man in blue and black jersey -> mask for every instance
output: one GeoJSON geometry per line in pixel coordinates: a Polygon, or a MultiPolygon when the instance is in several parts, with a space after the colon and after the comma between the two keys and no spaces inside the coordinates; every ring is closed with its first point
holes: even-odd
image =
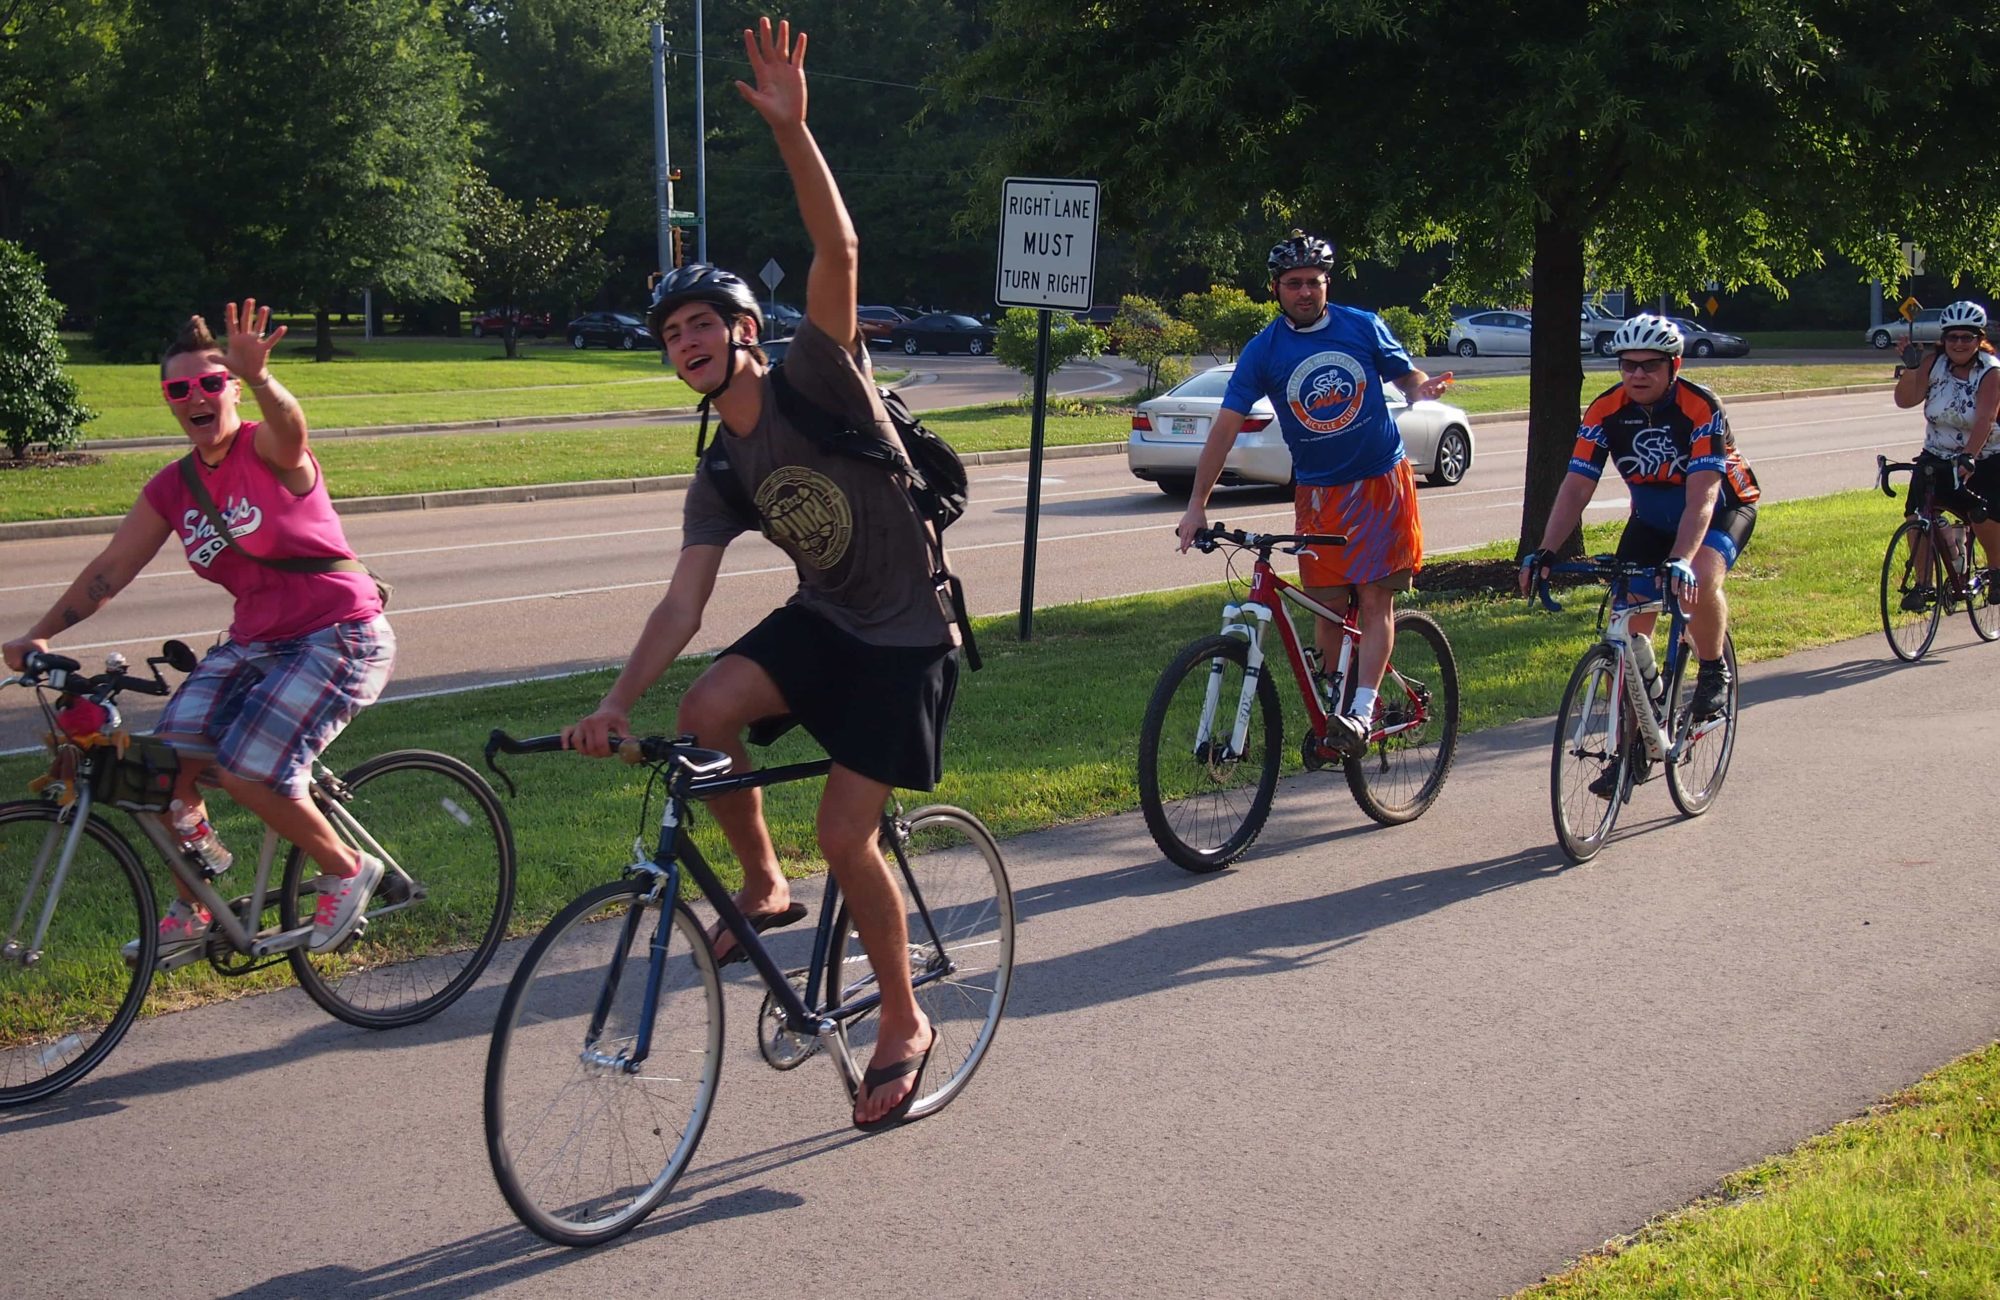
{"type": "MultiPolygon", "coordinates": [[[[1622,561],[1665,567],[1676,597],[1689,615],[1690,635],[1700,662],[1691,708],[1698,721],[1717,716],[1726,704],[1730,681],[1723,656],[1728,616],[1723,582],[1753,533],[1759,490],[1754,474],[1735,446],[1724,408],[1714,393],[1681,377],[1683,337],[1671,320],[1639,314],[1620,327],[1610,345],[1619,358],[1620,383],[1598,396],[1586,410],[1566,478],[1553,503],[1539,548],[1523,558],[1521,586],[1525,595],[1536,573],[1545,572],[1555,547],[1577,528],[1608,461],[1615,466],[1629,488],[1632,512],[1616,552],[1622,561]]],[[[1653,615],[1632,619],[1633,648],[1647,671],[1653,615]]],[[[1647,583],[1634,583],[1634,598],[1657,598],[1647,583]]]]}

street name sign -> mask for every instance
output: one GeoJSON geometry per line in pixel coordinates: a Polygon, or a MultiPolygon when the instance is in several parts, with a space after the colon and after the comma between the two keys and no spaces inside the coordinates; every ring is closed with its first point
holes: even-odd
{"type": "Polygon", "coordinates": [[[1099,184],[1092,180],[1009,177],[1004,180],[995,302],[998,306],[1075,311],[1087,310],[1093,303],[1095,255],[1099,208],[1099,184]]]}

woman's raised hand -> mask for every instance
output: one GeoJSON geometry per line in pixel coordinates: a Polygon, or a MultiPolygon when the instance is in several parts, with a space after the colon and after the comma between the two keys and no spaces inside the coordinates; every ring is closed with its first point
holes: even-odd
{"type": "Polygon", "coordinates": [[[248,383],[257,384],[267,378],[269,354],[288,331],[282,324],[266,335],[271,312],[269,306],[259,307],[254,298],[247,298],[239,305],[233,302],[225,305],[226,348],[224,362],[231,372],[248,383]]]}
{"type": "Polygon", "coordinates": [[[756,81],[754,87],[740,80],[735,83],[739,92],[774,129],[805,122],[807,97],[803,63],[808,37],[801,31],[794,40],[788,20],[780,22],[774,31],[770,18],[763,17],[755,31],[744,29],[744,45],[756,81]]]}

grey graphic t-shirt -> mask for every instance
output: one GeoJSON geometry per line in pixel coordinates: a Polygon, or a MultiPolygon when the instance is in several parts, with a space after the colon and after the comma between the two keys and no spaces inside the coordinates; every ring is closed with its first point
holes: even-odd
{"type": "MultiPolygon", "coordinates": [[[[801,583],[790,602],[811,610],[868,644],[903,647],[944,645],[956,641],[956,630],[931,579],[931,553],[924,527],[900,478],[876,465],[824,449],[785,420],[767,377],[759,422],[745,437],[720,428],[713,436],[727,438],[728,456],[758,512],[762,532],[794,561],[801,583]]],[[[885,441],[895,441],[894,430],[881,406],[865,352],[849,353],[808,319],[792,340],[782,369],[797,398],[845,416],[853,429],[874,427],[885,441]]],[[[745,529],[705,476],[697,475],[685,498],[684,545],[726,545],[745,529]]]]}

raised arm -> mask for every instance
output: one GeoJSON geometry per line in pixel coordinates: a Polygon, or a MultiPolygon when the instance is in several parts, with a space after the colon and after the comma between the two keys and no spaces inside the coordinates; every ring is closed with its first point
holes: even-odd
{"type": "Polygon", "coordinates": [[[810,321],[850,351],[857,336],[858,241],[848,212],[828,166],[806,124],[807,95],[803,64],[808,39],[803,32],[793,34],[787,21],[780,21],[775,30],[767,16],[760,19],[756,31],[744,30],[745,50],[755,78],[755,87],[738,80],[735,87],[769,124],[790,177],[814,254],[808,276],[806,313],[810,321]]]}
{"type": "Polygon", "coordinates": [[[304,495],[314,487],[314,472],[307,452],[308,432],[305,417],[297,399],[268,372],[269,355],[288,330],[281,324],[267,335],[271,308],[258,306],[254,298],[245,298],[240,307],[234,302],[225,305],[226,348],[223,362],[256,397],[261,417],[253,445],[259,456],[295,495],[304,495]]]}

